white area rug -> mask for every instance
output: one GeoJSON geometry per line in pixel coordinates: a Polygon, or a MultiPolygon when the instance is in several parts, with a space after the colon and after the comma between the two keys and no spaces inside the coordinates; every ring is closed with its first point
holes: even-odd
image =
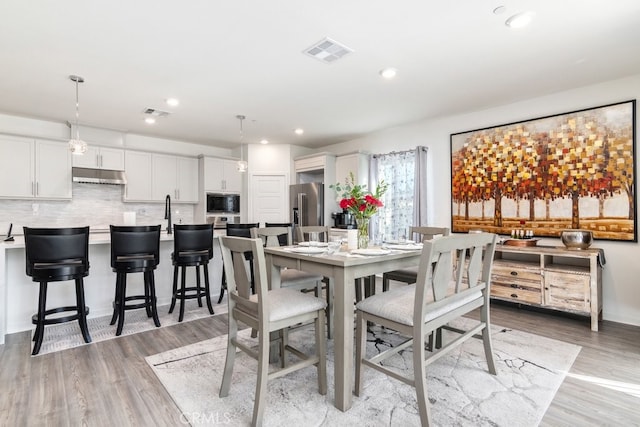
{"type": "MultiPolygon", "coordinates": [[[[428,367],[428,390],[434,424],[440,426],[537,426],[582,347],[523,332],[495,326],[492,330],[498,376],[488,374],[481,340],[470,340],[428,367]]],[[[353,406],[346,413],[334,408],[333,343],[331,339],[328,343],[328,395],[318,395],[316,369],[312,367],[269,382],[264,420],[264,426],[302,425],[310,426],[419,426],[415,389],[369,368],[364,368],[364,390],[360,397],[353,395],[353,406]]],[[[226,335],[148,357],[147,361],[183,413],[184,419],[194,425],[221,424],[239,426],[250,425],[257,374],[256,362],[242,352],[236,359],[230,395],[224,399],[218,397],[225,360],[226,335]]],[[[398,336],[376,328],[369,333],[368,355],[400,341],[398,336]]],[[[405,351],[388,362],[402,371],[412,372],[411,351],[405,351]]],[[[295,344],[313,342],[312,331],[310,327],[291,333],[289,341],[295,344]]],[[[250,340],[247,329],[242,335],[250,340]]]]}
{"type": "MultiPolygon", "coordinates": [[[[46,326],[41,349],[37,356],[53,352],[86,345],[83,338],[77,321],[56,325],[46,326]]],[[[155,329],[153,319],[148,317],[144,309],[125,311],[125,321],[121,336],[129,335],[155,329]]],[[[110,326],[111,315],[87,319],[89,333],[93,343],[115,338],[117,323],[110,326]]],[[[209,316],[211,316],[203,299],[203,307],[198,306],[197,300],[186,300],[183,323],[209,316]]],[[[179,302],[177,302],[172,314],[168,314],[169,305],[158,306],[158,316],[162,327],[178,324],[179,310],[179,302]]],[[[214,315],[227,313],[228,304],[213,304],[214,315]]]]}

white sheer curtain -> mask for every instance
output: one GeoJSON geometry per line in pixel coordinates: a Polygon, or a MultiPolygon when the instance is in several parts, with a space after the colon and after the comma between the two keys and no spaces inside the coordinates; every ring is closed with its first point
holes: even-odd
{"type": "Polygon", "coordinates": [[[408,227],[415,225],[422,225],[427,223],[426,212],[426,147],[418,147],[414,150],[373,155],[371,159],[370,170],[369,188],[375,188],[376,183],[382,180],[388,183],[389,187],[383,198],[384,205],[373,218],[370,233],[374,242],[408,237],[408,227]]]}

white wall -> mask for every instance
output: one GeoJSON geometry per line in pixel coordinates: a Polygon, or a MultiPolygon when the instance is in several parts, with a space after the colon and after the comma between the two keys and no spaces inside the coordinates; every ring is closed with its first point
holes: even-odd
{"type": "MultiPolygon", "coordinates": [[[[627,78],[603,83],[499,107],[459,115],[427,120],[384,130],[349,142],[324,147],[320,150],[343,154],[359,149],[379,153],[409,149],[421,144],[429,148],[428,198],[430,209],[429,213],[430,223],[437,226],[450,226],[451,205],[450,188],[450,134],[498,125],[640,98],[640,75],[634,75],[627,78]]],[[[598,241],[593,245],[604,249],[607,261],[603,273],[603,319],[640,326],[640,248],[638,243],[624,242],[598,241]]],[[[541,243],[560,245],[558,239],[546,239],[541,243]]],[[[636,112],[636,143],[639,125],[636,112]]],[[[639,155],[636,151],[636,162],[640,163],[639,155]]],[[[637,163],[636,174],[640,171],[637,163]]]]}

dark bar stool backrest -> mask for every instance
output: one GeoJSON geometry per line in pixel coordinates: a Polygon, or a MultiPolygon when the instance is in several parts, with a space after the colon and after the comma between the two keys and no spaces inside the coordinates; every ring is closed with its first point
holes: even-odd
{"type": "MultiPolygon", "coordinates": [[[[242,237],[251,238],[251,233],[250,229],[259,227],[259,223],[243,223],[235,224],[227,223],[226,235],[229,236],[242,237]]],[[[252,260],[253,256],[251,252],[247,252],[244,254],[246,260],[252,260]]]]}
{"type": "Polygon", "coordinates": [[[117,257],[122,257],[138,255],[152,255],[156,266],[159,264],[159,242],[161,225],[151,226],[118,226],[110,225],[111,237],[111,264],[112,268],[116,268],[116,263],[117,257]]]}
{"type": "MultiPolygon", "coordinates": [[[[291,223],[265,223],[265,227],[289,227],[293,230],[293,224],[291,223]]],[[[281,235],[277,237],[279,238],[278,239],[280,246],[287,246],[288,244],[287,235],[281,235]]]]}
{"type": "MultiPolygon", "coordinates": [[[[85,270],[84,276],[88,275],[89,266],[88,253],[89,227],[59,228],[35,228],[23,227],[25,240],[26,272],[27,275],[33,277],[34,273],[37,274],[34,270],[34,265],[38,263],[51,263],[65,261],[76,261],[80,262],[85,270]]],[[[57,277],[57,280],[70,280],[63,277],[57,277]]]]}
{"type": "Polygon", "coordinates": [[[197,224],[195,225],[174,225],[174,256],[179,256],[179,252],[200,251],[208,250],[208,259],[213,259],[213,224],[197,224]]]}

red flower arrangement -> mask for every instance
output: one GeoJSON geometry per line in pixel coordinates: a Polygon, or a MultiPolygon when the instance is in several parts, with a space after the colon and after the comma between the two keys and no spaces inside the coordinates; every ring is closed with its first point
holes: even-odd
{"type": "Polygon", "coordinates": [[[378,208],[383,207],[381,199],[389,186],[383,180],[379,182],[374,193],[367,190],[365,185],[356,184],[354,175],[350,172],[350,176],[345,181],[343,185],[339,183],[334,185],[330,185],[342,198],[339,203],[341,208],[348,211],[353,214],[357,221],[359,220],[368,219],[377,212],[378,208]]]}

